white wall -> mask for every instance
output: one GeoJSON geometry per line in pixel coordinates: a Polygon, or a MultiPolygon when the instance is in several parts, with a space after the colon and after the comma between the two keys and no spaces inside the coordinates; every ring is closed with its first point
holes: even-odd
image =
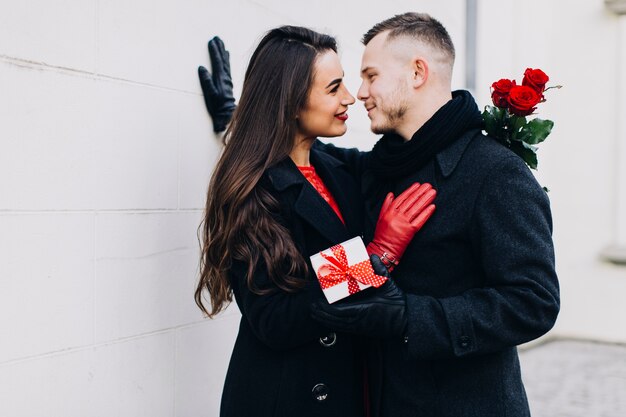
{"type": "MultiPolygon", "coordinates": [[[[203,319],[193,301],[198,261],[196,230],[200,221],[209,174],[220,148],[202,99],[196,73],[197,65],[209,65],[206,43],[214,34],[222,37],[230,51],[237,95],[248,58],[265,30],[281,24],[309,25],[339,37],[351,89],[356,92],[361,49],[358,38],[375,22],[415,6],[410,0],[364,7],[362,1],[318,1],[238,0],[228,1],[120,0],[0,1],[0,405],[0,417],[174,416],[178,417],[217,416],[221,389],[239,318],[235,307],[213,320],[203,319]]],[[[455,0],[444,7],[432,0],[421,5],[441,17],[457,35],[462,33],[463,1],[455,0]]],[[[367,147],[375,143],[362,110],[346,142],[367,147]],[[356,142],[358,131],[370,141],[356,142]]]]}

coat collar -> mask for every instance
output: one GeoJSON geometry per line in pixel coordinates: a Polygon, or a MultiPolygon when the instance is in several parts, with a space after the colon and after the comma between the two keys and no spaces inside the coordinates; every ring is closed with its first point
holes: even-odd
{"type": "Polygon", "coordinates": [[[321,178],[335,200],[345,222],[345,226],[340,222],[350,233],[352,237],[361,233],[362,229],[362,217],[356,213],[361,212],[362,206],[362,197],[356,181],[353,177],[345,168],[345,164],[332,156],[323,152],[313,149],[311,152],[311,160],[318,174],[321,178]]]}
{"type": "MultiPolygon", "coordinates": [[[[268,169],[267,174],[274,188],[278,191],[283,191],[291,186],[307,182],[306,178],[302,175],[293,161],[287,157],[282,161],[268,169]]],[[[310,158],[312,165],[316,167],[316,171],[328,171],[345,164],[335,158],[314,148],[310,151],[310,158]]]]}
{"type": "Polygon", "coordinates": [[[481,134],[479,129],[473,129],[468,131],[448,147],[436,155],[436,160],[443,176],[445,178],[449,177],[455,169],[459,162],[464,152],[473,138],[481,134]]]}
{"type": "Polygon", "coordinates": [[[358,225],[354,223],[351,204],[344,196],[341,184],[334,171],[344,163],[328,155],[312,148],[310,158],[312,164],[337,202],[346,224],[344,225],[327,202],[323,199],[311,184],[305,178],[291,159],[287,158],[267,170],[267,175],[273,186],[277,191],[282,192],[291,187],[298,187],[300,191],[294,203],[294,211],[303,219],[330,241],[336,243],[342,242],[350,238],[353,228],[358,233],[358,225]]]}

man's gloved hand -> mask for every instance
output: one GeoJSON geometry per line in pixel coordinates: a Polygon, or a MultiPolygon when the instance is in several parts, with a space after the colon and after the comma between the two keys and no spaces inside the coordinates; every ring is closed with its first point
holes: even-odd
{"type": "MultiPolygon", "coordinates": [[[[407,324],[406,303],[405,295],[395,284],[392,280],[388,279],[380,288],[369,288],[331,305],[324,299],[318,300],[311,305],[312,318],[332,330],[380,338],[403,337],[405,332],[407,324]]],[[[371,255],[370,260],[376,274],[389,277],[387,269],[377,255],[371,255]]]]}
{"type": "Polygon", "coordinates": [[[208,42],[208,48],[211,61],[212,74],[203,66],[198,67],[198,74],[206,106],[209,113],[213,121],[214,132],[218,133],[224,131],[229,122],[236,107],[233,92],[233,87],[230,69],[229,54],[220,38],[216,36],[208,42]]]}
{"type": "Polygon", "coordinates": [[[396,266],[412,239],[434,212],[435,207],[432,203],[436,196],[436,192],[428,182],[423,184],[415,183],[394,199],[393,193],[389,193],[382,205],[373,239],[366,247],[368,254],[375,254],[379,256],[385,265],[391,269],[396,266]]]}

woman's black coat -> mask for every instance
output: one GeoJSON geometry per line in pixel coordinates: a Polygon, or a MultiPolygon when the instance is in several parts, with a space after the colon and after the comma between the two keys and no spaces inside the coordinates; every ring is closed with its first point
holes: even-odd
{"type": "MultiPolygon", "coordinates": [[[[323,295],[314,274],[308,274],[306,289],[291,294],[280,290],[268,295],[257,295],[247,287],[245,275],[246,266],[235,262],[229,275],[237,304],[242,314],[239,331],[230,362],[222,397],[220,417],[308,417],[352,417],[363,416],[363,362],[359,352],[361,345],[354,336],[331,332],[312,320],[310,316],[310,303],[323,295]]],[[[311,162],[338,204],[345,222],[345,226],[330,207],[299,171],[292,161],[288,159],[267,170],[260,184],[270,190],[281,206],[279,220],[288,230],[311,270],[309,256],[361,234],[362,223],[361,198],[358,185],[343,163],[320,151],[312,150],[311,162]]],[[[261,288],[272,286],[264,266],[257,264],[254,280],[261,288]]]]}

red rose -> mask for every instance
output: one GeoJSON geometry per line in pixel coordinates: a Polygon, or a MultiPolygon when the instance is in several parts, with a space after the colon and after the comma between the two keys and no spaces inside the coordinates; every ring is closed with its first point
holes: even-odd
{"type": "Polygon", "coordinates": [[[512,87],[516,85],[516,82],[513,80],[505,79],[501,79],[498,81],[493,83],[492,86],[494,92],[498,92],[500,94],[507,95],[511,88],[512,87]]]}
{"type": "Polygon", "coordinates": [[[536,108],[535,106],[541,101],[542,97],[539,93],[529,86],[513,86],[510,90],[508,97],[509,109],[511,113],[520,116],[526,116],[532,114],[536,108]]]}
{"type": "Polygon", "coordinates": [[[524,74],[522,85],[530,87],[540,94],[545,90],[545,86],[549,79],[549,77],[540,69],[535,69],[527,68],[524,74]]]}
{"type": "Polygon", "coordinates": [[[516,85],[516,82],[508,79],[501,79],[498,81],[493,83],[492,86],[493,91],[491,96],[493,102],[496,107],[504,108],[508,108],[509,106],[507,98],[511,88],[516,85]]]}

